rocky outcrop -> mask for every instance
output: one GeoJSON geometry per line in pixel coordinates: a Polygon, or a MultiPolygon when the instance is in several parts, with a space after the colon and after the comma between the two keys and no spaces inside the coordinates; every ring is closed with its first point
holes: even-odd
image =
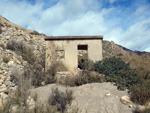
{"type": "Polygon", "coordinates": [[[103,54],[106,55],[115,55],[122,56],[123,55],[124,56],[135,57],[150,58],[150,53],[149,52],[145,52],[133,51],[126,48],[120,45],[116,44],[112,41],[111,42],[107,41],[103,41],[103,54]]]}

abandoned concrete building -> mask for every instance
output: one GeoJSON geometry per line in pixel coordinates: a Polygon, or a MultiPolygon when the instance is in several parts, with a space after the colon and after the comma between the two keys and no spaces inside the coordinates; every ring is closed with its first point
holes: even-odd
{"type": "Polygon", "coordinates": [[[95,61],[102,60],[102,44],[103,36],[52,36],[45,39],[46,43],[46,69],[48,69],[54,61],[61,61],[67,66],[69,70],[74,70],[78,68],[78,66],[79,60],[84,59],[89,59],[95,62],[95,61]]]}

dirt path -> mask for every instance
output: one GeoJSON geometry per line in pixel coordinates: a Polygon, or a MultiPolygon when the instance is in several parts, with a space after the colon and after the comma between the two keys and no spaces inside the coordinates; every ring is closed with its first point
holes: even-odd
{"type": "MultiPolygon", "coordinates": [[[[74,100],[72,103],[72,106],[76,106],[79,108],[79,112],[82,113],[132,113],[132,109],[125,105],[120,102],[120,98],[125,95],[128,95],[126,91],[118,91],[116,86],[114,86],[110,83],[91,83],[93,84],[88,84],[77,87],[68,87],[68,89],[72,89],[73,90],[75,99],[74,100]]],[[[58,87],[59,90],[64,91],[66,90],[66,87],[64,86],[54,84],[50,84],[50,85],[45,86],[34,89],[34,93],[35,91],[38,95],[38,102],[43,103],[45,103],[48,99],[48,98],[51,93],[51,89],[57,87],[58,87]]]]}

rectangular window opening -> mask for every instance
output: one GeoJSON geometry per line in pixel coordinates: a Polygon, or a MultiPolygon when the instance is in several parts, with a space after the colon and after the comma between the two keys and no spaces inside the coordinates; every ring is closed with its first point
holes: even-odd
{"type": "Polygon", "coordinates": [[[64,59],[65,57],[65,51],[63,50],[56,50],[56,54],[55,55],[57,59],[64,59]]]}
{"type": "Polygon", "coordinates": [[[88,45],[78,45],[78,50],[88,50],[88,45]]]}

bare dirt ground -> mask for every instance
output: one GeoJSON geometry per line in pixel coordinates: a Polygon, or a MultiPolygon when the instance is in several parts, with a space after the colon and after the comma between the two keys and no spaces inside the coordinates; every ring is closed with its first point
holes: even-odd
{"type": "MultiPolygon", "coordinates": [[[[126,91],[120,91],[116,89],[118,88],[110,83],[91,83],[93,84],[88,84],[77,87],[67,87],[67,89],[69,89],[73,90],[74,99],[72,103],[71,107],[78,107],[79,109],[79,113],[132,113],[132,109],[131,107],[130,109],[128,105],[125,105],[120,102],[120,98],[123,96],[128,95],[126,91]]],[[[38,97],[37,101],[41,104],[42,103],[46,103],[51,93],[51,90],[58,87],[59,90],[64,91],[66,90],[66,86],[59,85],[55,84],[51,84],[49,85],[48,85],[34,89],[33,92],[37,93],[38,97]]]]}

